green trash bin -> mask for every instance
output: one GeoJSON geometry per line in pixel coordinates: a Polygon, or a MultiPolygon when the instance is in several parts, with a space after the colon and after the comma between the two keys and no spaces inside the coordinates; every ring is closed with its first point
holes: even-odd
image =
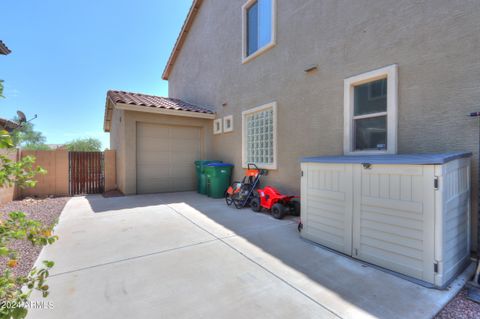
{"type": "Polygon", "coordinates": [[[205,174],[207,178],[207,196],[214,198],[223,198],[225,192],[230,185],[230,183],[233,166],[232,164],[224,163],[210,163],[205,168],[205,174]]]}
{"type": "Polygon", "coordinates": [[[209,160],[196,160],[195,163],[197,179],[197,192],[201,194],[207,194],[207,178],[204,171],[207,164],[214,163],[220,163],[223,161],[209,160]]]}

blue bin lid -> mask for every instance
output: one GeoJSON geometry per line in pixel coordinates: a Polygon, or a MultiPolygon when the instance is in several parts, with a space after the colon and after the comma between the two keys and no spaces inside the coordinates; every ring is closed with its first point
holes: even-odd
{"type": "Polygon", "coordinates": [[[228,163],[211,163],[206,166],[213,167],[231,167],[235,165],[228,163]]]}

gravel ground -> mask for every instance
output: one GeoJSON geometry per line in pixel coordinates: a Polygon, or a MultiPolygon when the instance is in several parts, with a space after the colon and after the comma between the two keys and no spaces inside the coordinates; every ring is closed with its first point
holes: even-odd
{"type": "MultiPolygon", "coordinates": [[[[16,211],[24,212],[28,218],[40,221],[45,225],[52,225],[56,224],[58,218],[69,198],[70,197],[61,197],[59,198],[33,199],[28,198],[23,200],[15,201],[6,204],[0,207],[0,219],[5,219],[8,215],[9,212],[16,211]]],[[[34,246],[29,242],[25,240],[17,240],[10,243],[10,247],[15,249],[18,253],[17,257],[18,263],[12,270],[15,275],[25,275],[29,273],[41,250],[40,246],[34,246]]],[[[0,258],[0,272],[3,272],[6,267],[6,258],[0,258]]]]}
{"type": "Polygon", "coordinates": [[[466,296],[466,289],[463,289],[439,314],[434,318],[439,319],[476,319],[480,318],[480,304],[467,299],[466,296]]]}

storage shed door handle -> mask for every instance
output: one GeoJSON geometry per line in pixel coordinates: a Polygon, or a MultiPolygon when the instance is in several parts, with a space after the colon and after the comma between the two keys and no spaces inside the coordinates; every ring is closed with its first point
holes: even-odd
{"type": "Polygon", "coordinates": [[[369,163],[362,163],[364,169],[370,169],[371,168],[371,164],[369,163]]]}

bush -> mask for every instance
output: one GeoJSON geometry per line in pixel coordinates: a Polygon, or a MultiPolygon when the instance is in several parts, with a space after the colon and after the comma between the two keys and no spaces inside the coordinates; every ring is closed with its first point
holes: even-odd
{"type": "MultiPolygon", "coordinates": [[[[28,299],[33,290],[41,291],[43,297],[48,296],[48,286],[45,282],[49,275],[49,271],[55,264],[51,261],[43,261],[43,268],[35,268],[26,276],[16,276],[12,273],[11,269],[17,265],[17,252],[9,248],[9,243],[13,240],[29,240],[32,244],[43,246],[51,244],[57,240],[57,237],[52,235],[52,228],[43,225],[37,221],[27,219],[25,214],[21,212],[11,212],[6,220],[0,220],[0,256],[6,258],[6,266],[5,270],[0,277],[0,319],[23,318],[28,314],[27,306],[28,299]]],[[[14,161],[3,155],[0,155],[0,187],[11,186],[16,185],[22,187],[34,187],[36,183],[34,179],[35,175],[40,174],[46,174],[45,170],[39,167],[33,168],[35,158],[30,155],[18,161],[14,161]]],[[[13,142],[8,132],[4,131],[0,131],[0,148],[9,148],[13,147],[13,142]]]]}

